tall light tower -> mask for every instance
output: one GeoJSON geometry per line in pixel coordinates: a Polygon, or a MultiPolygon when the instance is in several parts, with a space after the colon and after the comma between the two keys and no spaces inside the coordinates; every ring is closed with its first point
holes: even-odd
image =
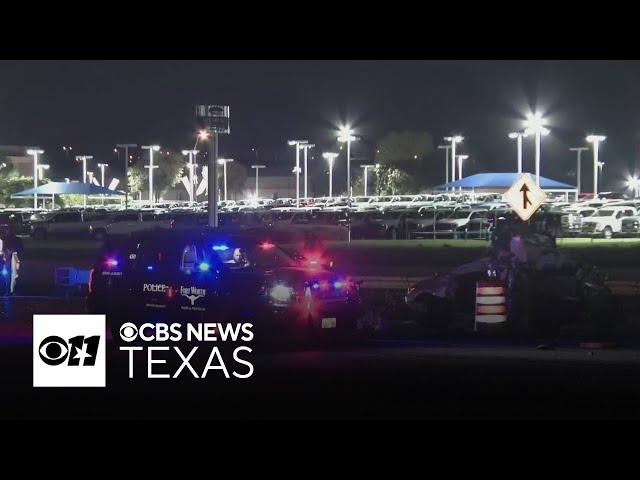
{"type": "MultiPolygon", "coordinates": [[[[86,184],[87,172],[87,160],[92,160],[94,156],[89,156],[84,155],[80,156],[76,156],[76,161],[81,161],[83,166],[82,182],[86,184]]],[[[87,198],[87,196],[85,193],[83,196],[83,205],[86,209],[87,198]]]]}
{"type": "Polygon", "coordinates": [[[527,137],[529,135],[525,131],[521,132],[512,132],[507,135],[511,139],[517,139],[517,171],[520,175],[522,173],[523,163],[523,156],[522,141],[523,137],[527,137]]]}
{"type": "Polygon", "coordinates": [[[532,134],[535,136],[535,164],[536,184],[540,186],[540,164],[541,136],[546,136],[551,132],[543,126],[545,122],[540,113],[529,114],[525,123],[525,132],[527,135],[532,134]]]}
{"type": "Polygon", "coordinates": [[[440,145],[436,148],[440,149],[444,149],[446,151],[445,164],[445,184],[449,182],[449,152],[452,146],[448,145],[440,145]]]}
{"type": "Polygon", "coordinates": [[[455,181],[456,177],[456,145],[464,140],[464,137],[457,135],[453,135],[455,136],[445,137],[444,140],[450,142],[451,156],[451,177],[452,181],[455,181]]]}
{"type": "Polygon", "coordinates": [[[224,192],[224,199],[226,202],[227,198],[227,166],[226,168],[227,163],[235,161],[233,159],[229,159],[221,158],[222,159],[218,159],[218,164],[223,165],[223,170],[224,192]]]}
{"type": "MultiPolygon", "coordinates": [[[[27,149],[27,154],[33,156],[33,171],[34,185],[34,189],[37,189],[38,185],[38,155],[44,153],[44,150],[40,149],[27,149]]],[[[34,208],[37,208],[37,195],[38,194],[34,193],[34,208]]]]}
{"type": "Polygon", "coordinates": [[[295,146],[296,156],[296,164],[292,172],[296,174],[296,208],[299,208],[300,190],[299,180],[299,176],[301,171],[300,167],[300,163],[299,152],[301,148],[301,145],[309,143],[307,140],[290,140],[286,143],[291,146],[295,146]]]}
{"type": "Polygon", "coordinates": [[[347,144],[347,189],[348,203],[351,207],[351,199],[352,195],[351,188],[351,174],[350,163],[351,159],[350,152],[350,146],[352,141],[356,141],[357,137],[353,135],[353,131],[349,126],[344,126],[339,129],[337,138],[339,142],[347,144]]]}
{"type": "Polygon", "coordinates": [[[597,196],[598,190],[598,179],[599,157],[599,144],[607,138],[603,135],[590,135],[586,137],[587,142],[591,143],[593,146],[593,172],[594,198],[598,197],[597,196]]]}
{"type": "Polygon", "coordinates": [[[308,170],[307,168],[308,152],[309,149],[315,147],[315,144],[304,143],[306,144],[300,144],[300,148],[304,150],[304,198],[308,198],[308,170]]]}
{"type": "Polygon", "coordinates": [[[364,195],[366,198],[367,194],[368,175],[368,169],[370,168],[374,168],[377,166],[374,164],[370,164],[368,165],[361,165],[361,168],[365,169],[364,170],[364,195]]]}
{"type": "Polygon", "coordinates": [[[333,165],[335,158],[340,154],[336,153],[330,152],[326,152],[321,155],[329,162],[329,197],[332,198],[332,175],[333,165]]]}
{"type": "Polygon", "coordinates": [[[188,192],[189,196],[190,203],[191,205],[194,201],[195,194],[194,189],[194,182],[195,168],[197,168],[197,164],[196,164],[194,159],[198,152],[198,150],[182,150],[182,154],[189,157],[189,162],[187,166],[189,171],[189,183],[190,187],[188,192]]]}
{"type": "Polygon", "coordinates": [[[125,148],[125,209],[128,209],[128,195],[129,191],[128,178],[129,151],[129,148],[136,148],[138,144],[116,144],[116,148],[125,148]]]}
{"type": "Polygon", "coordinates": [[[252,165],[251,168],[255,169],[255,180],[256,184],[255,191],[255,196],[256,200],[259,199],[259,169],[266,168],[266,166],[264,165],[252,165]]]}
{"type": "Polygon", "coordinates": [[[159,145],[149,145],[140,147],[143,149],[149,150],[149,164],[144,167],[149,169],[149,204],[151,207],[154,203],[153,194],[153,170],[159,167],[153,164],[153,152],[159,151],[160,147],[159,145]]]}
{"type": "Polygon", "coordinates": [[[577,152],[577,191],[578,195],[580,194],[581,190],[581,155],[582,151],[585,151],[589,149],[586,147],[573,147],[568,150],[577,152]]]}
{"type": "Polygon", "coordinates": [[[208,203],[208,214],[209,226],[216,228],[218,227],[218,183],[217,178],[219,134],[230,134],[230,107],[227,105],[196,105],[196,117],[202,126],[206,127],[200,133],[213,134],[208,144],[208,149],[207,168],[208,174],[207,179],[208,193],[207,197],[208,203]]]}

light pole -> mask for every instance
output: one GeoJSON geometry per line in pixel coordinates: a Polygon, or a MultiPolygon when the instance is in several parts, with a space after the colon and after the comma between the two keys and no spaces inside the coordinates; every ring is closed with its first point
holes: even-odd
{"type": "Polygon", "coordinates": [[[469,157],[469,155],[459,155],[457,156],[458,164],[458,180],[461,180],[462,178],[462,169],[463,161],[468,159],[469,157]]]}
{"type": "Polygon", "coordinates": [[[339,129],[337,138],[339,142],[347,144],[347,187],[348,199],[349,208],[351,205],[351,199],[352,195],[351,188],[351,176],[350,163],[351,159],[350,152],[350,146],[352,141],[356,141],[357,137],[353,135],[353,131],[350,127],[344,126],[339,129]]]}
{"type": "MultiPolygon", "coordinates": [[[[87,171],[87,160],[92,160],[94,156],[89,156],[83,155],[81,156],[76,156],[76,161],[81,161],[83,166],[82,181],[84,183],[86,183],[87,171]]],[[[83,205],[86,209],[86,205],[87,197],[85,193],[83,196],[83,205]]]]}
{"type": "Polygon", "coordinates": [[[364,169],[364,195],[366,198],[367,194],[367,183],[368,177],[367,173],[369,168],[374,168],[377,166],[374,164],[370,164],[368,165],[360,165],[362,166],[360,167],[364,169]]]}
{"type": "Polygon", "coordinates": [[[586,147],[573,147],[568,150],[577,152],[577,192],[579,196],[581,189],[581,152],[589,149],[586,147]]]}
{"type": "Polygon", "coordinates": [[[105,183],[105,168],[110,164],[104,163],[99,163],[97,164],[101,171],[101,185],[104,189],[105,183]]]}
{"type": "MultiPolygon", "coordinates": [[[[451,167],[452,165],[451,174],[451,180],[455,182],[456,176],[455,172],[456,170],[456,145],[464,140],[464,137],[457,135],[453,135],[455,136],[445,137],[444,140],[450,142],[451,156],[451,167]]],[[[456,188],[453,186],[452,190],[456,188]]]]}
{"type": "Polygon", "coordinates": [[[525,132],[512,132],[507,135],[511,139],[517,139],[517,171],[520,175],[522,172],[523,161],[522,148],[522,141],[523,137],[527,137],[529,135],[525,132]]]}
{"type": "MultiPolygon", "coordinates": [[[[40,149],[31,149],[27,150],[27,155],[32,155],[34,164],[33,165],[34,189],[37,189],[38,185],[38,155],[44,153],[44,150],[40,149]]],[[[34,208],[37,208],[37,195],[34,191],[34,208]]]]}
{"type": "Polygon", "coordinates": [[[329,162],[329,197],[332,198],[332,177],[333,163],[335,159],[339,154],[337,153],[330,152],[326,152],[321,155],[329,162]]]}
{"type": "Polygon", "coordinates": [[[446,151],[445,164],[445,184],[449,182],[449,152],[452,146],[448,145],[440,145],[436,148],[440,149],[444,149],[446,151]]]}
{"type": "Polygon", "coordinates": [[[222,159],[218,159],[218,164],[223,165],[223,169],[224,189],[224,200],[227,201],[227,166],[226,168],[227,163],[235,161],[233,159],[229,159],[221,158],[222,159]]]}
{"type": "MultiPolygon", "coordinates": [[[[38,164],[38,178],[41,182],[44,178],[44,170],[49,170],[50,166],[49,164],[38,164]]],[[[47,198],[43,197],[43,203],[42,207],[46,209],[46,199],[47,198]]]]}
{"type": "Polygon", "coordinates": [[[116,144],[116,148],[125,148],[125,209],[128,209],[128,195],[129,191],[128,180],[128,174],[129,152],[129,148],[134,148],[138,145],[130,143],[131,144],[116,144]]]}
{"type": "Polygon", "coordinates": [[[38,167],[38,178],[39,180],[43,180],[44,176],[44,170],[49,170],[50,166],[49,164],[39,164],[38,167]]]}
{"type": "Polygon", "coordinates": [[[256,184],[255,191],[255,197],[257,201],[259,198],[259,169],[266,168],[266,166],[264,165],[252,165],[251,168],[255,169],[255,180],[256,184]]]}
{"type": "Polygon", "coordinates": [[[592,143],[593,147],[593,170],[594,172],[593,177],[594,193],[593,191],[594,198],[597,198],[598,188],[598,173],[599,163],[598,159],[599,155],[599,144],[606,139],[606,136],[600,135],[590,135],[586,137],[587,142],[592,143]]]}
{"type": "MultiPolygon", "coordinates": [[[[105,185],[105,168],[109,165],[106,163],[97,163],[98,167],[100,167],[101,173],[101,185],[104,189],[105,185]]],[[[102,193],[101,204],[104,205],[104,198],[106,197],[102,193]]]]}
{"type": "Polygon", "coordinates": [[[189,171],[189,183],[190,187],[188,192],[191,205],[194,201],[194,182],[195,168],[197,168],[197,165],[194,160],[195,156],[198,152],[198,150],[182,150],[182,154],[189,157],[188,169],[189,171]]]}
{"type": "Polygon", "coordinates": [[[545,122],[540,113],[529,114],[525,123],[525,132],[527,135],[531,134],[535,135],[535,164],[536,184],[540,186],[540,164],[541,136],[546,136],[551,132],[543,126],[545,122]]]}
{"type": "Polygon", "coordinates": [[[154,203],[153,196],[153,172],[154,168],[159,168],[153,164],[153,152],[159,150],[161,146],[155,145],[151,145],[147,146],[143,146],[140,148],[144,149],[149,150],[149,164],[144,167],[149,169],[149,204],[151,207],[154,203]]]}
{"type": "Polygon", "coordinates": [[[295,146],[296,156],[296,164],[292,172],[296,174],[296,208],[299,208],[300,191],[299,179],[300,171],[301,171],[299,163],[300,158],[299,157],[299,153],[302,144],[308,143],[308,140],[289,140],[287,145],[295,146]]]}
{"type": "Polygon", "coordinates": [[[315,147],[315,144],[312,144],[306,143],[301,145],[300,144],[300,148],[304,150],[304,198],[308,198],[308,171],[307,167],[308,151],[311,148],[315,147]]]}
{"type": "Polygon", "coordinates": [[[598,162],[599,178],[599,183],[600,185],[604,182],[602,182],[603,168],[605,164],[605,162],[600,161],[598,162]]]}

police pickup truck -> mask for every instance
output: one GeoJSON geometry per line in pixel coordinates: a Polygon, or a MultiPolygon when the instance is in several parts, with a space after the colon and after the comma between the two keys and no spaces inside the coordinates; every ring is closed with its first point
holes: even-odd
{"type": "Polygon", "coordinates": [[[107,245],[90,273],[88,302],[90,313],[105,313],[115,340],[122,324],[129,322],[140,324],[151,321],[176,322],[253,322],[257,339],[279,333],[288,333],[313,339],[336,338],[348,336],[355,331],[357,319],[362,313],[358,284],[346,275],[335,272],[322,261],[305,257],[304,252],[291,255],[261,235],[224,234],[208,229],[197,232],[156,232],[125,240],[118,245],[107,245]]]}

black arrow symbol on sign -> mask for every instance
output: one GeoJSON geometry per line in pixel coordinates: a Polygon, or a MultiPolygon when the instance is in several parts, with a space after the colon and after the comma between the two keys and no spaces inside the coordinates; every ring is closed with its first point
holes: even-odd
{"type": "Polygon", "coordinates": [[[523,209],[527,209],[527,203],[532,206],[532,203],[529,198],[528,195],[529,189],[526,184],[523,184],[523,185],[520,190],[523,194],[523,209]]]}

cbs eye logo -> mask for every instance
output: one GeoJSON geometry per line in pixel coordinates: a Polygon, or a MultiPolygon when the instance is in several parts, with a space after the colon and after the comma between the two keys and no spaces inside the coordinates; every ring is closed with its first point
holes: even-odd
{"type": "Polygon", "coordinates": [[[124,324],[120,327],[119,334],[123,341],[127,342],[131,342],[137,338],[138,334],[138,327],[133,323],[129,322],[124,324]]]}
{"type": "Polygon", "coordinates": [[[94,366],[96,362],[100,336],[89,336],[91,337],[77,336],[73,337],[66,341],[61,337],[57,336],[48,336],[40,342],[39,351],[39,355],[42,361],[48,365],[53,366],[61,365],[65,363],[69,366],[94,366]]]}

